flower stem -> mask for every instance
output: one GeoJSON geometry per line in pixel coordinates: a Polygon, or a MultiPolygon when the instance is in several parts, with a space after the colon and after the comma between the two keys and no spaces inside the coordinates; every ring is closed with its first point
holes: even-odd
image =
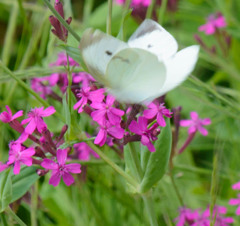
{"type": "Polygon", "coordinates": [[[183,152],[193,139],[196,133],[196,132],[189,134],[188,138],[187,139],[181,148],[179,149],[178,154],[181,154],[183,152]]]}
{"type": "Polygon", "coordinates": [[[38,199],[38,181],[36,181],[36,182],[32,188],[31,197],[31,225],[33,226],[37,226],[37,219],[36,215],[37,211],[38,199]]]}
{"type": "Polygon", "coordinates": [[[8,212],[10,216],[11,215],[12,218],[21,226],[27,226],[14,212],[9,206],[6,210],[7,214],[8,212]]]}
{"type": "Polygon", "coordinates": [[[72,35],[79,43],[80,41],[81,38],[79,36],[68,24],[61,16],[54,8],[48,0],[43,0],[44,2],[54,15],[61,23],[72,35]]]}
{"type": "Polygon", "coordinates": [[[2,212],[1,214],[0,212],[0,217],[2,225],[4,226],[8,226],[6,219],[6,216],[4,212],[2,212]]]}
{"type": "Polygon", "coordinates": [[[125,172],[117,165],[110,159],[95,145],[90,141],[86,141],[86,142],[100,157],[109,165],[117,172],[123,177],[125,178],[127,182],[133,186],[134,186],[135,189],[138,190],[139,184],[136,180],[125,172]]]}
{"type": "Polygon", "coordinates": [[[107,23],[107,27],[106,28],[107,34],[111,35],[111,31],[112,19],[112,0],[108,0],[108,8],[107,23]]]}
{"type": "Polygon", "coordinates": [[[159,24],[163,24],[164,15],[165,13],[168,1],[169,0],[162,0],[161,6],[159,12],[158,22],[159,24]]]}
{"type": "Polygon", "coordinates": [[[148,216],[150,219],[150,225],[153,226],[158,226],[156,215],[154,209],[153,201],[152,198],[152,194],[151,190],[147,193],[142,195],[142,198],[144,202],[144,204],[146,208],[148,216]]]}
{"type": "Polygon", "coordinates": [[[152,17],[153,9],[154,11],[154,6],[156,2],[156,0],[152,0],[150,5],[148,7],[146,15],[146,18],[151,18],[152,17]]]}

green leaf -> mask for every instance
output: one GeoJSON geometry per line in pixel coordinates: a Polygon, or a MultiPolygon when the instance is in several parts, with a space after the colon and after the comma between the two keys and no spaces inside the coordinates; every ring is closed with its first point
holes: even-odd
{"type": "Polygon", "coordinates": [[[8,206],[11,202],[12,196],[12,187],[11,172],[11,168],[8,169],[4,171],[0,174],[0,212],[3,212],[8,206]]]}
{"type": "Polygon", "coordinates": [[[20,174],[12,176],[12,181],[13,185],[12,190],[12,194],[11,203],[17,200],[23,196],[29,189],[39,178],[38,173],[37,175],[36,170],[37,168],[33,166],[29,167],[22,167],[20,174]]]}
{"type": "Polygon", "coordinates": [[[146,168],[140,187],[140,192],[144,193],[146,192],[156,183],[162,178],[166,170],[169,160],[171,149],[172,139],[172,135],[170,125],[170,121],[168,118],[166,127],[162,128],[161,132],[155,144],[156,151],[152,153],[148,154],[144,153],[145,152],[150,152],[146,149],[142,151],[141,155],[143,155],[142,162],[143,169],[144,168],[146,168]]]}
{"type": "Polygon", "coordinates": [[[63,44],[60,44],[59,46],[60,48],[65,50],[70,57],[72,58],[81,65],[82,65],[83,61],[81,56],[79,48],[74,47],[63,44]]]}

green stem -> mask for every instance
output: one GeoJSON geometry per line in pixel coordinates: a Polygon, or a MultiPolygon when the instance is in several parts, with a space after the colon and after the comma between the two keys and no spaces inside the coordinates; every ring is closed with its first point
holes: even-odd
{"type": "Polygon", "coordinates": [[[127,182],[133,186],[134,186],[134,187],[137,191],[139,187],[139,183],[133,178],[129,175],[117,165],[110,159],[95,145],[90,141],[86,141],[86,142],[100,157],[109,165],[117,172],[123,177],[125,178],[127,182]]]}
{"type": "Polygon", "coordinates": [[[69,140],[72,128],[71,117],[72,107],[71,102],[72,104],[71,97],[72,95],[71,94],[72,78],[72,74],[70,68],[69,59],[69,57],[66,51],[67,61],[67,68],[68,84],[66,99],[67,98],[68,109],[70,116],[69,118],[70,122],[69,120],[69,125],[68,125],[69,127],[67,131],[67,135],[68,139],[69,140]]]}
{"type": "Polygon", "coordinates": [[[43,0],[44,2],[54,15],[61,23],[72,35],[79,43],[80,41],[81,38],[79,36],[68,24],[61,16],[54,8],[48,0],[43,0]]]}
{"type": "Polygon", "coordinates": [[[181,205],[182,206],[184,206],[184,203],[179,191],[174,179],[173,174],[172,176],[172,172],[170,172],[170,178],[175,191],[181,205]]]}
{"type": "Polygon", "coordinates": [[[2,56],[2,60],[5,65],[8,65],[9,60],[10,56],[10,53],[13,46],[13,42],[14,38],[13,38],[17,22],[18,10],[18,5],[16,4],[14,4],[9,17],[9,21],[5,37],[4,42],[2,56]]]}
{"type": "Polygon", "coordinates": [[[107,23],[107,27],[106,28],[107,34],[111,35],[111,27],[112,23],[111,25],[112,21],[112,0],[108,0],[108,8],[107,23]]]}
{"type": "Polygon", "coordinates": [[[140,183],[143,177],[143,173],[140,162],[139,158],[137,154],[137,152],[133,144],[133,143],[130,142],[129,144],[130,150],[129,148],[130,153],[133,163],[135,170],[136,173],[135,173],[138,178],[138,179],[140,183]]]}
{"type": "Polygon", "coordinates": [[[164,16],[167,6],[168,0],[162,0],[161,6],[159,11],[158,22],[159,24],[163,24],[164,16]]]}
{"type": "Polygon", "coordinates": [[[153,14],[154,7],[156,0],[152,0],[150,5],[149,6],[147,10],[146,17],[147,18],[151,18],[152,16],[152,12],[153,14]]]}
{"type": "Polygon", "coordinates": [[[218,154],[216,153],[213,158],[213,168],[211,184],[211,189],[210,193],[211,197],[210,210],[210,226],[214,226],[216,218],[216,216],[213,216],[213,212],[215,204],[216,204],[217,194],[216,195],[217,191],[217,177],[218,161],[218,154]]]}
{"type": "Polygon", "coordinates": [[[143,195],[142,194],[142,198],[144,202],[144,204],[146,208],[148,216],[150,219],[150,225],[153,226],[158,226],[156,215],[154,209],[154,204],[152,198],[152,194],[151,189],[149,192],[143,195]]]}
{"type": "Polygon", "coordinates": [[[93,0],[89,0],[85,2],[84,2],[83,17],[83,24],[87,24],[89,20],[89,16],[90,17],[93,6],[93,2],[94,4],[93,0]]]}
{"type": "Polygon", "coordinates": [[[9,206],[6,210],[7,213],[21,226],[27,226],[14,212],[9,206]]]}
{"type": "MultiPolygon", "coordinates": [[[[48,102],[43,99],[36,93],[26,84],[20,79],[10,70],[3,64],[1,60],[0,61],[0,68],[2,68],[4,72],[8,74],[11,77],[17,82],[19,82],[17,83],[28,92],[34,96],[43,106],[48,107],[50,106],[48,102]]],[[[65,120],[64,118],[60,113],[56,112],[55,114],[64,122],[65,120]]]]}
{"type": "Polygon", "coordinates": [[[38,182],[37,180],[32,188],[31,197],[31,226],[37,226],[37,215],[36,217],[38,202],[38,182]]]}
{"type": "Polygon", "coordinates": [[[1,214],[0,212],[0,217],[2,225],[4,226],[8,226],[6,219],[6,215],[3,211],[1,214]]]}

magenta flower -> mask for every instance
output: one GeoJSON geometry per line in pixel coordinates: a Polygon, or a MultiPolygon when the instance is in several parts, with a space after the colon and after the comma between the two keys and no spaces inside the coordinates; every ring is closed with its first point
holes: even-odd
{"type": "Polygon", "coordinates": [[[88,88],[82,88],[78,94],[77,92],[77,96],[81,99],[73,106],[74,110],[78,109],[78,113],[80,113],[82,112],[84,107],[88,102],[88,100],[92,101],[93,103],[97,102],[101,102],[104,98],[104,94],[105,90],[104,89],[100,89],[92,91],[90,91],[91,87],[86,87],[88,88]]]}
{"type": "Polygon", "coordinates": [[[58,149],[57,152],[57,163],[52,160],[48,159],[44,159],[42,163],[41,162],[41,166],[45,168],[45,169],[52,170],[52,174],[50,180],[49,179],[49,184],[52,184],[53,186],[57,186],[60,182],[62,176],[64,183],[68,186],[70,186],[73,182],[74,184],[74,179],[72,175],[69,173],[81,173],[81,168],[80,170],[81,165],[77,163],[65,164],[67,159],[67,150],[65,149],[58,149]]]}
{"type": "Polygon", "coordinates": [[[19,174],[21,165],[22,164],[29,166],[33,165],[32,164],[32,158],[31,158],[35,153],[35,152],[34,148],[30,147],[25,149],[20,143],[12,142],[11,142],[9,146],[10,149],[9,154],[9,158],[7,164],[8,166],[12,164],[14,164],[13,173],[15,174],[19,174]]]}
{"type": "Polygon", "coordinates": [[[92,82],[96,81],[91,75],[85,72],[81,72],[73,74],[73,82],[76,83],[80,83],[81,81],[82,85],[82,88],[85,88],[90,86],[90,82],[92,82]]]}
{"type": "Polygon", "coordinates": [[[192,210],[188,208],[184,207],[181,207],[179,210],[179,216],[173,221],[177,221],[177,222],[176,226],[183,226],[186,224],[192,225],[191,224],[195,222],[193,221],[199,217],[199,215],[198,210],[192,210]]]}
{"type": "Polygon", "coordinates": [[[46,99],[47,95],[51,94],[52,92],[51,87],[42,83],[45,81],[48,81],[50,77],[45,77],[39,78],[39,77],[37,78],[33,78],[31,81],[31,87],[35,92],[39,93],[42,98],[45,99],[46,99]]]}
{"type": "Polygon", "coordinates": [[[166,125],[166,124],[165,120],[163,116],[170,118],[171,118],[171,116],[172,112],[165,108],[164,103],[157,104],[159,103],[154,103],[153,102],[148,105],[148,106],[147,105],[148,109],[144,110],[143,114],[145,118],[150,119],[157,117],[157,122],[159,125],[160,126],[165,127],[166,125]]]}
{"type": "Polygon", "coordinates": [[[218,14],[213,14],[208,17],[207,22],[207,23],[201,26],[200,26],[198,30],[200,31],[204,31],[206,35],[210,35],[215,33],[215,31],[219,28],[226,27],[226,24],[227,26],[224,16],[220,13],[216,13],[218,14]]]}
{"type": "Polygon", "coordinates": [[[55,111],[56,111],[52,105],[44,110],[44,107],[36,108],[31,110],[28,114],[28,118],[23,120],[21,123],[22,125],[28,123],[30,123],[26,126],[25,131],[25,133],[30,134],[32,134],[36,128],[41,134],[43,131],[43,130],[47,129],[47,126],[43,120],[42,117],[47,117],[55,113],[55,111]]]}
{"type": "MultiPolygon", "coordinates": [[[[134,7],[138,6],[142,6],[147,7],[151,4],[151,0],[132,0],[131,2],[131,6],[136,6],[134,7]]],[[[127,0],[116,0],[116,3],[120,5],[126,4],[125,3],[125,1],[127,0]]]]}
{"type": "Polygon", "coordinates": [[[112,96],[108,95],[106,99],[106,103],[99,103],[95,102],[90,105],[92,107],[97,110],[91,113],[91,118],[92,116],[93,120],[97,122],[101,125],[103,125],[107,119],[109,120],[110,124],[115,125],[119,124],[121,120],[121,116],[125,115],[124,114],[124,111],[121,110],[116,108],[112,107],[115,101],[115,98],[112,96]]]}
{"type": "Polygon", "coordinates": [[[80,142],[82,143],[78,143],[73,145],[74,149],[78,152],[78,156],[79,160],[85,161],[89,161],[91,155],[95,157],[96,158],[100,158],[98,154],[91,149],[85,142],[80,142]]]}
{"type": "Polygon", "coordinates": [[[235,190],[240,190],[240,182],[235,183],[237,184],[232,185],[232,189],[235,190]]]}
{"type": "Polygon", "coordinates": [[[229,204],[230,205],[238,205],[238,207],[236,211],[236,215],[240,215],[240,194],[238,194],[238,198],[236,199],[230,199],[229,204]]]}
{"type": "Polygon", "coordinates": [[[100,129],[94,141],[94,144],[99,144],[97,145],[102,146],[106,143],[107,139],[107,136],[108,134],[115,138],[120,139],[122,139],[124,135],[124,129],[123,129],[118,125],[111,125],[107,120],[104,124],[100,125],[100,129]]]}
{"type": "Polygon", "coordinates": [[[1,162],[0,163],[0,172],[4,171],[5,169],[9,167],[8,165],[1,162]]]}
{"type": "MultiPolygon", "coordinates": [[[[233,218],[229,217],[224,217],[227,211],[227,208],[223,206],[215,206],[213,210],[213,213],[212,218],[215,219],[215,224],[213,225],[222,226],[230,226],[228,225],[234,222],[233,218]]],[[[202,214],[198,219],[196,219],[194,223],[190,225],[195,226],[200,226],[198,225],[205,226],[209,226],[210,224],[210,211],[209,206],[202,214]]]]}
{"type": "Polygon", "coordinates": [[[141,136],[141,143],[146,146],[148,147],[149,151],[154,152],[155,150],[155,148],[153,144],[152,145],[152,141],[155,141],[157,138],[157,136],[159,129],[156,128],[158,127],[157,123],[153,124],[148,130],[148,124],[147,126],[148,121],[149,120],[143,117],[139,117],[137,122],[133,120],[129,126],[129,130],[133,133],[137,134],[141,136]]]}
{"type": "Polygon", "coordinates": [[[202,126],[211,124],[211,120],[209,118],[201,119],[198,116],[197,112],[191,112],[190,114],[191,120],[181,120],[180,122],[180,126],[187,127],[189,127],[188,132],[189,134],[196,133],[194,132],[198,131],[203,135],[205,136],[208,135],[208,131],[202,126]]]}
{"type": "Polygon", "coordinates": [[[6,105],[6,107],[7,111],[1,113],[0,116],[0,120],[5,123],[8,123],[19,117],[21,117],[23,115],[23,111],[21,110],[19,111],[13,115],[12,114],[10,107],[6,105]]]}

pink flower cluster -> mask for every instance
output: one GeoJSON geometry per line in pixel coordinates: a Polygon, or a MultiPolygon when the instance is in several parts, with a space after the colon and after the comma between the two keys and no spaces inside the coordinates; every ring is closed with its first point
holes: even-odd
{"type": "MultiPolygon", "coordinates": [[[[62,72],[60,73],[54,73],[49,76],[32,78],[31,83],[31,87],[35,92],[39,93],[40,96],[45,99],[48,97],[50,97],[57,100],[61,102],[62,98],[57,94],[57,89],[55,93],[54,88],[54,87],[58,86],[62,93],[65,93],[66,90],[68,85],[68,79],[67,72],[62,72]]],[[[93,77],[85,72],[79,72],[77,73],[72,73],[73,78],[72,79],[73,84],[73,88],[79,84],[80,83],[82,83],[82,87],[88,87],[91,82],[96,81],[92,78],[93,77]]],[[[67,56],[63,53],[59,53],[58,56],[57,60],[53,63],[50,64],[51,67],[66,66],[67,66],[67,56]]],[[[79,65],[78,63],[74,61],[70,56],[69,59],[69,65],[74,67],[78,67],[79,65]]]]}
{"type": "Polygon", "coordinates": [[[61,132],[60,136],[53,139],[52,135],[48,129],[46,124],[43,119],[44,117],[48,117],[55,113],[55,109],[51,106],[45,109],[42,107],[33,109],[27,113],[27,118],[21,121],[16,120],[23,115],[23,111],[19,111],[13,115],[9,106],[6,106],[7,111],[0,113],[0,119],[3,123],[7,123],[15,130],[21,134],[19,138],[15,141],[11,141],[9,145],[9,157],[7,163],[0,163],[0,172],[4,170],[9,167],[13,166],[13,174],[19,174],[21,169],[21,165],[31,166],[33,164],[39,165],[47,170],[38,170],[39,175],[45,175],[49,170],[53,171],[49,183],[56,187],[62,178],[66,185],[71,185],[74,181],[74,179],[70,173],[79,173],[82,171],[80,169],[81,165],[76,163],[66,164],[69,149],[59,149],[59,145],[63,143],[63,138],[64,134],[67,130],[67,126],[64,126],[61,132]],[[34,146],[27,147],[24,142],[28,139],[34,142],[34,146]],[[25,128],[22,126],[26,124],[28,125],[25,128]],[[50,160],[47,156],[50,156],[50,160]]]}
{"type": "Polygon", "coordinates": [[[198,30],[201,31],[205,32],[206,35],[211,35],[215,33],[217,29],[226,27],[227,26],[226,21],[224,17],[221,13],[217,13],[215,14],[211,14],[207,19],[207,23],[203,25],[200,26],[198,30]]]}
{"type": "MultiPolygon", "coordinates": [[[[238,198],[234,199],[230,199],[229,204],[232,205],[237,205],[238,207],[236,211],[236,215],[240,215],[240,194],[238,194],[238,198]]],[[[240,182],[235,183],[237,184],[232,185],[232,189],[235,190],[240,190],[240,182]]]]}
{"type": "MultiPolygon", "coordinates": [[[[210,226],[211,218],[210,209],[209,207],[201,213],[199,209],[197,210],[192,210],[188,208],[182,206],[179,210],[179,216],[173,221],[177,222],[176,226],[182,226],[186,225],[193,226],[210,226]]],[[[228,225],[234,223],[234,219],[230,217],[226,217],[224,216],[227,212],[227,208],[223,206],[215,206],[213,209],[212,219],[213,221],[214,219],[215,223],[214,225],[221,226],[230,226],[228,225]]]]}
{"type": "Polygon", "coordinates": [[[106,142],[111,144],[111,147],[115,143],[121,149],[123,145],[131,141],[140,141],[143,145],[147,146],[150,151],[155,151],[155,148],[152,142],[156,140],[157,136],[160,132],[159,126],[163,127],[166,126],[164,117],[169,117],[170,119],[172,113],[165,107],[163,103],[156,101],[149,104],[147,109],[143,111],[143,116],[136,117],[137,113],[141,113],[139,111],[132,115],[131,112],[135,112],[135,109],[130,110],[130,115],[124,113],[127,112],[128,106],[124,109],[120,109],[121,104],[117,102],[113,96],[109,95],[104,96],[105,90],[102,88],[97,89],[97,84],[91,82],[88,87],[84,86],[76,91],[75,95],[77,99],[77,103],[73,106],[76,111],[78,108],[78,113],[87,113],[99,126],[98,133],[95,139],[94,143],[102,147],[106,142]],[[155,119],[157,121],[153,125],[149,126],[155,119]],[[121,118],[126,115],[125,121],[121,118]],[[129,131],[134,134],[130,135],[129,131]]]}

